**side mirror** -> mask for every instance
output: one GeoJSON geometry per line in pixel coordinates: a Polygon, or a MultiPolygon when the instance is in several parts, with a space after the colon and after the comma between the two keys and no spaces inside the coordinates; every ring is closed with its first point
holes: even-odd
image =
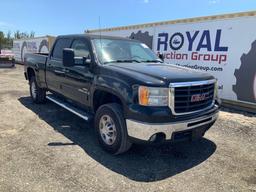
{"type": "Polygon", "coordinates": [[[164,55],[160,53],[158,54],[159,60],[160,58],[163,62],[164,58],[164,55]]]}
{"type": "Polygon", "coordinates": [[[63,65],[67,67],[70,67],[75,65],[75,61],[74,57],[75,59],[74,51],[73,49],[65,48],[63,50],[63,65]]]}

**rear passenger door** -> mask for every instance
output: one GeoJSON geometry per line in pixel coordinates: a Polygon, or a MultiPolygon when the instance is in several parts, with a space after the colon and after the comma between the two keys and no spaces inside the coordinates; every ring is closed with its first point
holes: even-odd
{"type": "Polygon", "coordinates": [[[65,78],[65,69],[63,65],[62,59],[63,55],[63,49],[66,48],[70,48],[72,41],[72,39],[68,38],[60,38],[56,40],[56,41],[46,66],[46,79],[47,85],[49,89],[58,93],[62,93],[62,90],[61,83],[65,78]]]}
{"type": "Polygon", "coordinates": [[[81,39],[75,39],[72,43],[71,47],[74,51],[75,57],[75,66],[65,68],[66,74],[65,82],[64,80],[62,85],[65,96],[80,104],[81,104],[86,107],[90,106],[89,105],[90,87],[93,80],[93,75],[90,71],[90,65],[88,64],[83,64],[82,59],[84,57],[88,58],[92,58],[91,55],[91,49],[89,40],[88,40],[84,38],[79,38],[81,39]]]}

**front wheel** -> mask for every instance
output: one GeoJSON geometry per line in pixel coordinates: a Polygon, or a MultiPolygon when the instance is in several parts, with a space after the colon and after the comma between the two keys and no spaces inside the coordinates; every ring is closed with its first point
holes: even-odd
{"type": "Polygon", "coordinates": [[[38,87],[35,76],[32,76],[30,79],[29,83],[30,87],[30,94],[33,101],[33,102],[38,104],[40,103],[44,103],[46,100],[46,90],[39,87],[38,87]]]}
{"type": "Polygon", "coordinates": [[[126,125],[121,106],[119,104],[115,103],[109,103],[111,104],[106,104],[101,106],[97,111],[95,117],[95,126],[96,132],[100,145],[107,151],[113,154],[120,154],[126,152],[131,146],[132,145],[128,138],[127,130],[126,125]]]}

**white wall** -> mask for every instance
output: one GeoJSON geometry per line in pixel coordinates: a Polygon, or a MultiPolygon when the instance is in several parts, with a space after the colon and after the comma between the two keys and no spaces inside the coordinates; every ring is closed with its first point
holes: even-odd
{"type": "Polygon", "coordinates": [[[162,53],[166,56],[165,61],[166,63],[180,65],[195,68],[198,70],[212,74],[219,80],[219,91],[221,98],[232,100],[246,101],[247,102],[256,103],[256,17],[240,17],[228,19],[214,20],[202,22],[161,25],[154,27],[131,30],[120,30],[104,32],[101,32],[102,35],[111,35],[116,36],[129,37],[132,32],[137,33],[144,33],[148,32],[150,36],[153,36],[152,49],[156,52],[162,53]],[[159,50],[158,48],[159,40],[164,41],[166,36],[168,36],[167,45],[167,49],[165,49],[165,45],[161,44],[159,50]],[[192,37],[197,33],[198,33],[193,42],[194,43],[189,43],[188,36],[192,37]],[[173,38],[171,44],[170,42],[171,36],[177,33],[180,33],[173,38]],[[175,50],[169,46],[170,44],[177,48],[177,47],[181,46],[179,49],[175,50]],[[243,64],[241,66],[241,58],[244,54],[243,64]],[[182,40],[181,35],[185,39],[182,45],[182,40]],[[162,32],[165,36],[159,36],[162,32]],[[177,40],[176,45],[174,42],[175,38],[177,40]],[[211,56],[214,60],[218,57],[217,61],[212,60],[211,56]],[[254,42],[254,48],[252,48],[252,44],[254,42]],[[189,45],[193,46],[189,50],[189,45]]]}

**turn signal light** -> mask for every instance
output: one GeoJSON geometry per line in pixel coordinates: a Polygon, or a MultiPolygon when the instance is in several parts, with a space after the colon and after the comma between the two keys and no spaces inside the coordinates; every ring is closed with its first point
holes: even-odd
{"type": "Polygon", "coordinates": [[[148,98],[149,100],[149,91],[147,87],[141,86],[139,88],[139,103],[142,105],[147,106],[148,104],[148,100],[149,102],[148,98]]]}

